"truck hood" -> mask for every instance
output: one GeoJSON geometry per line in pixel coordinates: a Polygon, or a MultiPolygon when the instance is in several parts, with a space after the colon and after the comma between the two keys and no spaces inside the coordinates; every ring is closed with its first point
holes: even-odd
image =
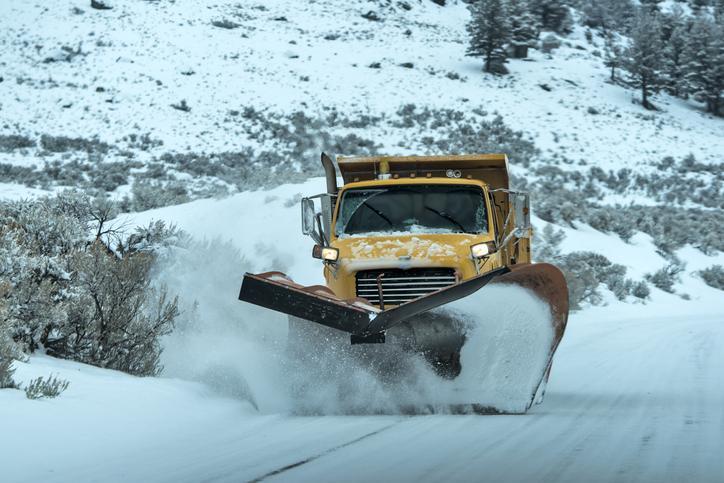
{"type": "Polygon", "coordinates": [[[337,239],[332,242],[332,246],[339,249],[339,265],[346,271],[352,272],[365,269],[380,268],[404,268],[437,266],[458,267],[465,261],[470,259],[470,246],[482,242],[489,241],[493,238],[488,235],[465,234],[455,233],[445,233],[443,234],[418,234],[359,236],[355,236],[337,239]]]}

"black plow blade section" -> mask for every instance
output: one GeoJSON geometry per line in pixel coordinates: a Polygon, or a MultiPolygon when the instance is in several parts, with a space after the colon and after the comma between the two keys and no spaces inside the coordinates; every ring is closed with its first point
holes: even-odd
{"type": "Polygon", "coordinates": [[[283,313],[321,324],[336,329],[351,333],[363,333],[370,322],[370,313],[374,313],[342,300],[316,293],[307,288],[265,277],[264,274],[256,275],[247,273],[244,277],[239,297],[240,300],[283,313]]]}
{"type": "Polygon", "coordinates": [[[263,307],[353,334],[352,343],[384,343],[384,331],[410,318],[472,294],[487,284],[496,277],[509,272],[508,268],[503,267],[414,300],[382,312],[374,311],[370,305],[368,310],[358,301],[347,301],[336,298],[329,290],[323,287],[305,287],[296,284],[285,278],[282,273],[272,272],[261,274],[245,274],[238,299],[263,307]]]}
{"type": "Polygon", "coordinates": [[[377,332],[379,333],[363,334],[351,334],[351,345],[364,344],[378,344],[385,343],[385,332],[377,332]]]}

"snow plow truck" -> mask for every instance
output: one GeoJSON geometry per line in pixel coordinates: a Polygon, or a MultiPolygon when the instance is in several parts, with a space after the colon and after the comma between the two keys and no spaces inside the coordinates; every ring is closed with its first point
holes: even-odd
{"type": "MultiPolygon", "coordinates": [[[[555,351],[563,335],[568,315],[568,289],[561,270],[547,263],[531,263],[530,195],[510,189],[507,155],[498,154],[386,157],[331,157],[323,153],[321,159],[326,175],[326,193],[301,199],[302,232],[313,239],[312,257],[320,259],[326,285],[301,286],[281,272],[245,273],[238,299],[289,315],[289,343],[314,339],[306,351],[324,351],[337,344],[367,348],[384,345],[386,350],[420,354],[440,377],[457,383],[450,404],[468,406],[479,412],[523,413],[542,400],[555,351]],[[338,169],[344,184],[338,187],[338,169]]],[[[375,357],[376,350],[361,350],[366,357],[375,357]]]]}

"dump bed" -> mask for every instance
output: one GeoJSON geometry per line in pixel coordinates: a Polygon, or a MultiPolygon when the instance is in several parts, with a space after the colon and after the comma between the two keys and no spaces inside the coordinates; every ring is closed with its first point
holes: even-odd
{"type": "Polygon", "coordinates": [[[345,184],[349,183],[376,179],[380,169],[380,163],[386,161],[389,165],[392,178],[426,177],[431,178],[459,177],[463,179],[474,179],[486,182],[493,189],[509,189],[508,160],[506,154],[472,154],[469,155],[411,156],[337,157],[337,162],[345,184]]]}

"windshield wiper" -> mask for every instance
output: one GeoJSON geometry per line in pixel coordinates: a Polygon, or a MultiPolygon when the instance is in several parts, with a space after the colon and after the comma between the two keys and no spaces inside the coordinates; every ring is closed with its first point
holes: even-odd
{"type": "Polygon", "coordinates": [[[374,208],[365,201],[361,203],[384,220],[390,225],[388,226],[393,226],[393,224],[389,218],[381,212],[378,210],[374,208]]]}
{"type": "Polygon", "coordinates": [[[426,205],[425,204],[424,208],[451,222],[459,227],[462,232],[466,233],[467,231],[463,225],[458,222],[458,221],[446,213],[445,212],[441,212],[437,210],[426,205]]]}

